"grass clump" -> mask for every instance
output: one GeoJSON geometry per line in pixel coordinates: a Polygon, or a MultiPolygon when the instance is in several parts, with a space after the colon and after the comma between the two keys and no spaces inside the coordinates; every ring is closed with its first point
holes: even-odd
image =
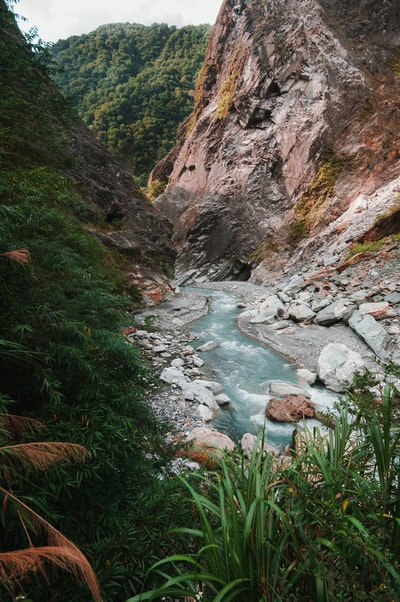
{"type": "Polygon", "coordinates": [[[221,87],[219,98],[218,107],[215,114],[215,118],[218,120],[221,120],[227,115],[232,104],[236,84],[238,77],[238,73],[231,73],[224,82],[221,87]]]}
{"type": "Polygon", "coordinates": [[[294,208],[296,218],[289,231],[289,241],[292,245],[296,244],[301,240],[307,237],[313,228],[319,223],[324,205],[329,198],[333,196],[335,184],[343,168],[343,159],[332,153],[327,156],[325,161],[312,181],[307,191],[297,202],[294,208]]]}

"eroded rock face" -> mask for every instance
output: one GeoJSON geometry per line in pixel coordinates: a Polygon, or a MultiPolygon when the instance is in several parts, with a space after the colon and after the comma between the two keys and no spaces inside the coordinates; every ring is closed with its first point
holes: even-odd
{"type": "MultiPolygon", "coordinates": [[[[400,12],[397,0],[268,0],[225,0],[217,20],[197,85],[195,112],[184,127],[177,148],[154,170],[153,179],[170,178],[167,189],[155,204],[174,225],[174,241],[178,250],[177,271],[181,281],[251,277],[254,282],[264,284],[273,282],[284,266],[288,272],[305,261],[335,262],[346,253],[350,242],[377,227],[375,218],[395,206],[400,179],[399,111],[398,106],[400,43],[400,12]]],[[[396,221],[392,216],[385,228],[393,228],[396,221]]]]}
{"type": "Polygon", "coordinates": [[[90,224],[89,229],[107,246],[115,249],[127,258],[126,269],[131,283],[141,289],[149,304],[158,303],[169,289],[169,278],[173,272],[176,253],[171,242],[171,228],[167,220],[156,210],[145,196],[134,184],[130,175],[123,171],[102,144],[101,145],[83,124],[77,123],[68,129],[68,144],[74,159],[72,166],[65,172],[76,181],[82,195],[92,210],[89,220],[90,224]]]}

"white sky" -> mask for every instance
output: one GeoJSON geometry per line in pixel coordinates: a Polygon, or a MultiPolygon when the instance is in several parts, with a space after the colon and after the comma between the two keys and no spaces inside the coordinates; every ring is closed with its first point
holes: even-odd
{"type": "Polygon", "coordinates": [[[101,25],[116,22],[127,22],[148,25],[155,23],[165,23],[178,26],[193,24],[214,23],[223,0],[20,0],[13,8],[14,12],[28,19],[28,23],[20,23],[20,27],[25,31],[36,25],[38,29],[40,38],[45,42],[54,42],[61,38],[64,39],[72,35],[78,35],[92,31],[101,25]]]}

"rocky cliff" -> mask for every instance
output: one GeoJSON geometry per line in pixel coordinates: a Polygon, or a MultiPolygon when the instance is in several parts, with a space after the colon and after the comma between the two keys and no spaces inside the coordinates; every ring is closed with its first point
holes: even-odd
{"type": "Polygon", "coordinates": [[[152,179],[168,181],[167,189],[155,203],[174,225],[174,241],[178,250],[177,272],[180,282],[241,278],[267,284],[283,273],[291,273],[304,266],[321,267],[344,259],[355,241],[375,241],[400,230],[400,93],[400,6],[393,0],[225,0],[218,16],[197,84],[195,112],[182,127],[178,145],[153,171],[152,179]]]}
{"type": "Polygon", "coordinates": [[[130,284],[137,287],[143,295],[145,303],[158,303],[170,289],[170,280],[173,275],[174,263],[176,254],[171,242],[171,228],[169,223],[152,205],[145,195],[134,184],[131,176],[121,168],[106,149],[82,123],[75,121],[67,128],[67,142],[68,152],[73,160],[65,173],[77,183],[80,194],[91,209],[90,223],[86,227],[109,248],[118,251],[124,258],[124,270],[127,274],[130,284]]]}

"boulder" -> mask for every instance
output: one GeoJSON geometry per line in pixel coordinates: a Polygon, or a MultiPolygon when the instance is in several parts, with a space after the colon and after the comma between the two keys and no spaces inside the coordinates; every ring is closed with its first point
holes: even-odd
{"type": "Polygon", "coordinates": [[[279,316],[283,316],[285,309],[284,304],[281,300],[278,295],[270,295],[262,302],[260,306],[262,310],[275,317],[279,316]]]}
{"type": "Polygon", "coordinates": [[[298,274],[292,277],[283,289],[283,291],[286,295],[293,296],[297,293],[301,291],[306,286],[306,282],[303,276],[298,274]]]}
{"type": "Polygon", "coordinates": [[[200,385],[210,390],[215,395],[221,393],[222,393],[223,389],[222,385],[218,382],[213,380],[197,379],[195,382],[200,385]]]}
{"type": "Polygon", "coordinates": [[[288,395],[299,395],[308,396],[304,389],[300,386],[295,384],[283,381],[271,381],[268,388],[269,394],[273,397],[284,397],[288,395]]]}
{"type": "Polygon", "coordinates": [[[316,381],[317,377],[317,374],[307,369],[303,369],[301,368],[296,370],[296,373],[299,379],[304,382],[310,385],[314,385],[316,381]]]}
{"type": "Polygon", "coordinates": [[[359,311],[355,311],[349,320],[349,325],[365,342],[373,351],[380,360],[387,360],[389,356],[386,350],[386,346],[389,341],[389,333],[377,322],[373,316],[368,313],[364,315],[359,311]]]}
{"type": "Polygon", "coordinates": [[[185,399],[189,401],[195,401],[206,406],[212,410],[215,411],[219,410],[219,406],[215,399],[214,393],[207,388],[199,383],[199,381],[194,381],[187,384],[182,388],[182,392],[185,399]]]}
{"type": "Polygon", "coordinates": [[[289,316],[293,321],[298,322],[302,322],[308,324],[312,322],[315,316],[315,312],[313,312],[311,308],[305,303],[300,301],[296,301],[289,306],[288,311],[289,316]]]}
{"type": "Polygon", "coordinates": [[[209,351],[217,347],[218,347],[218,343],[214,341],[209,341],[197,348],[198,353],[199,352],[204,352],[209,351]]]}
{"type": "Polygon", "coordinates": [[[208,407],[206,405],[200,404],[197,409],[197,412],[200,416],[203,422],[208,423],[206,422],[211,422],[215,416],[215,412],[214,412],[208,407]]]}
{"type": "Polygon", "coordinates": [[[196,427],[189,435],[187,440],[191,442],[193,446],[198,447],[215,456],[220,457],[221,455],[220,450],[224,450],[233,451],[235,447],[235,443],[226,435],[208,427],[196,427]]]}
{"type": "Polygon", "coordinates": [[[341,320],[347,321],[355,310],[357,309],[356,305],[351,301],[347,299],[340,298],[323,309],[316,315],[314,319],[314,323],[324,326],[328,326],[338,322],[341,320]]]}
{"type": "Polygon", "coordinates": [[[169,384],[175,384],[182,388],[187,385],[190,381],[190,379],[184,375],[182,371],[177,367],[172,367],[172,366],[164,369],[161,374],[160,377],[161,380],[169,384]]]}
{"type": "Polygon", "coordinates": [[[265,441],[264,441],[263,445],[259,438],[255,435],[250,433],[245,433],[242,437],[240,445],[242,450],[247,458],[250,458],[253,452],[256,445],[257,445],[257,451],[261,451],[263,448],[265,451],[274,455],[280,455],[280,449],[265,441]]]}
{"type": "Polygon", "coordinates": [[[279,422],[296,422],[305,418],[312,418],[315,416],[316,406],[309,398],[303,395],[287,395],[281,399],[271,398],[268,403],[265,414],[271,420],[279,422]]]}
{"type": "Polygon", "coordinates": [[[373,302],[362,303],[359,307],[359,312],[364,316],[368,314],[372,316],[376,319],[382,319],[386,317],[390,311],[390,305],[388,301],[381,302],[377,302],[373,303],[373,302]]]}
{"type": "Polygon", "coordinates": [[[337,392],[343,392],[352,381],[354,377],[355,372],[364,372],[365,368],[365,364],[360,354],[349,349],[344,344],[338,343],[330,343],[324,347],[318,359],[318,374],[319,378],[328,389],[337,392]]]}
{"type": "Polygon", "coordinates": [[[231,402],[230,398],[225,394],[223,393],[216,395],[215,398],[217,402],[220,407],[225,406],[230,404],[231,402]]]}

